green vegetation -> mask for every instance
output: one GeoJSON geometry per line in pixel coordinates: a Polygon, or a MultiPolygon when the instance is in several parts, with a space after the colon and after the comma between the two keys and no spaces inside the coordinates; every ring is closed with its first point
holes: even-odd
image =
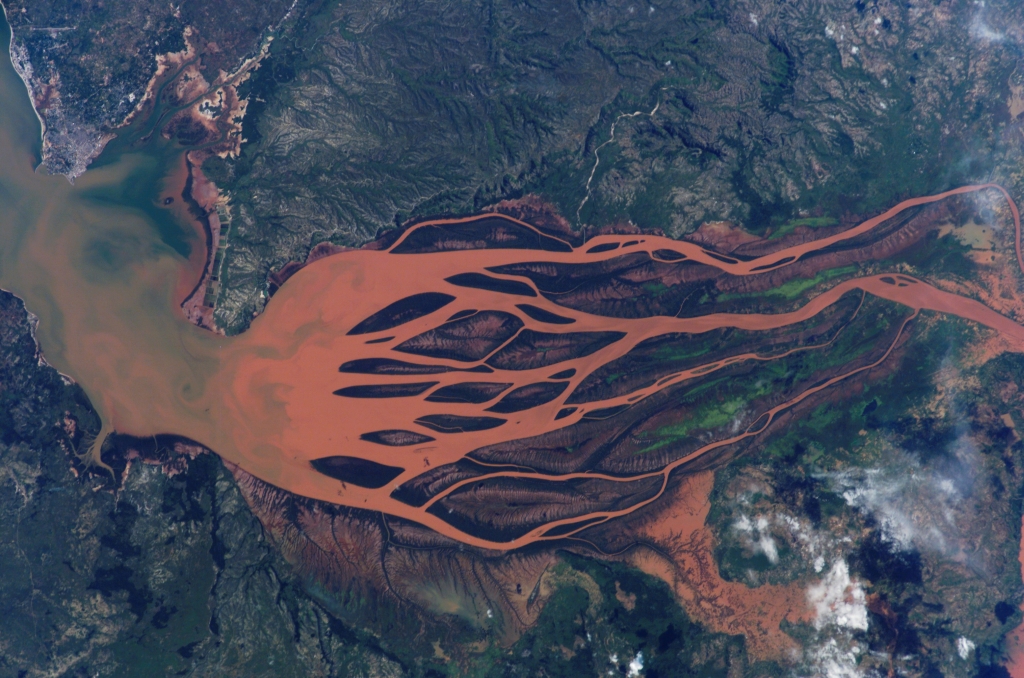
{"type": "Polygon", "coordinates": [[[769,238],[774,239],[780,238],[790,234],[798,227],[821,228],[837,225],[839,221],[832,217],[808,217],[806,218],[792,219],[783,224],[778,228],[773,230],[769,238]]]}
{"type": "Polygon", "coordinates": [[[832,18],[874,42],[871,55],[917,76],[873,75],[840,55],[838,38],[824,39],[818,18],[786,24],[785,28],[747,32],[749,9],[737,23],[729,6],[703,7],[687,15],[667,8],[610,15],[597,6],[560,4],[525,9],[499,3],[486,11],[470,2],[442,16],[430,9],[400,3],[382,20],[371,8],[323,2],[297,10],[294,31],[282,34],[243,94],[252,94],[243,136],[248,140],[238,160],[210,160],[210,174],[231,194],[242,236],[227,253],[218,322],[233,332],[243,329],[257,310],[267,274],[290,260],[302,260],[316,241],[356,245],[411,217],[472,212],[497,201],[536,192],[571,222],[599,226],[623,220],[678,236],[709,220],[728,219],[779,238],[799,227],[824,228],[846,213],[865,215],[893,204],[897,198],[931,192],[987,174],[990,164],[959,159],[996,156],[964,148],[963,138],[987,150],[999,136],[994,122],[974,110],[1000,100],[1009,62],[990,60],[969,89],[962,78],[925,77],[932,64],[961,61],[960,46],[928,31],[926,21],[877,27],[851,7],[832,18]],[[928,45],[929,60],[915,59],[899,47],[906,40],[928,45]],[[951,119],[973,131],[954,135],[940,131],[951,119]],[[457,33],[467,36],[454,51],[445,37],[457,33]]]}
{"type": "Polygon", "coordinates": [[[762,293],[727,294],[719,295],[715,300],[721,302],[762,297],[782,297],[788,300],[796,299],[805,292],[814,288],[824,282],[854,273],[858,270],[858,266],[850,265],[819,272],[815,277],[807,279],[794,279],[777,287],[772,288],[762,293]]]}
{"type": "MultiPolygon", "coordinates": [[[[972,323],[927,315],[914,325],[912,340],[893,357],[899,367],[880,381],[857,380],[834,398],[805,409],[799,418],[775,430],[761,448],[717,473],[708,522],[718,537],[716,557],[723,577],[753,586],[814,581],[835,561],[844,559],[877,606],[893,611],[887,620],[872,612],[864,640],[885,668],[890,660],[908,676],[948,670],[958,660],[952,641],[961,634],[978,644],[976,660],[982,671],[1001,662],[1003,634],[1019,622],[1020,580],[1019,568],[1020,512],[1018,494],[1024,487],[1017,469],[1024,458],[1024,446],[997,414],[1018,405],[1004,402],[1005,387],[1024,373],[1024,360],[1008,354],[979,367],[966,360],[979,333],[972,323]],[[893,522],[921,512],[904,544],[893,537],[893,522]],[[969,541],[980,555],[972,566],[958,560],[955,553],[969,541]],[[767,538],[773,545],[772,559],[761,546],[767,538]],[[874,495],[882,498],[878,504],[862,503],[874,495]],[[811,566],[820,555],[820,569],[811,566]],[[762,527],[750,527],[760,518],[762,527]]],[[[789,631],[804,642],[815,642],[813,631],[798,625],[789,631]]],[[[877,660],[865,657],[860,668],[865,671],[877,660]]]]}
{"type": "Polygon", "coordinates": [[[537,624],[504,655],[499,655],[485,676],[541,676],[573,678],[580,676],[623,674],[638,657],[647,678],[667,678],[682,675],[704,677],[735,675],[746,668],[747,662],[742,637],[712,633],[690,620],[674,601],[673,594],[663,582],[618,563],[606,563],[567,554],[551,576],[558,588],[546,605],[537,624]]]}
{"type": "MultiPolygon", "coordinates": [[[[753,423],[757,415],[768,409],[767,398],[776,403],[793,397],[821,380],[847,372],[882,355],[895,337],[895,331],[908,313],[905,307],[882,299],[867,297],[856,318],[839,332],[828,346],[797,352],[784,357],[765,361],[748,361],[695,378],[678,389],[673,398],[685,406],[683,419],[637,435],[638,439],[650,441],[642,453],[647,454],[668,446],[704,440],[710,432],[717,438],[727,437],[725,431],[737,434],[753,423]]],[[[826,426],[831,434],[837,432],[831,427],[839,422],[812,418],[794,423],[794,435],[802,435],[804,426],[826,426]]]]}
{"type": "MultiPolygon", "coordinates": [[[[724,402],[708,402],[695,410],[692,417],[681,422],[664,426],[653,431],[649,436],[658,441],[644,449],[644,453],[652,452],[664,446],[674,444],[679,440],[690,436],[693,431],[700,430],[722,428],[729,424],[748,402],[740,397],[724,402]]],[[[687,393],[688,396],[696,395],[706,388],[700,388],[687,393]]],[[[759,389],[751,394],[752,396],[763,395],[759,389]]]]}

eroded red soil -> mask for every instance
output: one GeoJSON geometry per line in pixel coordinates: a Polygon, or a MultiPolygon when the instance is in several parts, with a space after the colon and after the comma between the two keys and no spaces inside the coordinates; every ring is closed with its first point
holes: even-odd
{"type": "MultiPolygon", "coordinates": [[[[416,522],[469,545],[504,550],[571,535],[585,527],[636,511],[662,495],[671,470],[756,435],[778,414],[814,394],[886,360],[891,344],[867,362],[836,373],[752,414],[740,429],[636,473],[604,473],[588,468],[562,473],[501,466],[460,479],[451,475],[423,501],[402,500],[393,491],[431,469],[463,462],[474,451],[518,440],[532,439],[641,409],[644,402],[692,379],[745,362],[779,358],[745,350],[684,369],[623,393],[567,407],[566,400],[593,371],[625,355],[646,340],[670,333],[700,334],[724,328],[761,332],[783,328],[812,319],[851,292],[863,292],[917,310],[954,314],[993,329],[1017,350],[1024,350],[1024,328],[982,304],[904,276],[879,275],[843,281],[791,311],[776,313],[710,313],[679,318],[652,312],[645,317],[617,317],[579,309],[602,305],[610,294],[558,289],[567,271],[595,271],[604,279],[604,267],[638,258],[656,266],[662,286],[686,289],[688,276],[723,275],[730,279],[771,274],[818,250],[861,236],[910,207],[989,187],[970,186],[936,196],[909,200],[847,231],[747,261],[731,260],[695,244],[651,236],[603,235],[578,247],[510,218],[497,216],[427,222],[409,229],[386,248],[347,251],[315,261],[291,277],[246,334],[205,347],[217,369],[201,391],[179,379],[176,392],[150,374],[155,362],[96,345],[90,355],[100,361],[113,350],[117,365],[107,372],[118,376],[103,393],[106,420],[117,431],[144,436],[167,429],[201,442],[260,479],[298,495],[381,512],[416,522]],[[593,510],[545,520],[509,538],[492,538],[446,521],[448,511],[430,510],[471,483],[478,489],[483,480],[528,484],[531,492],[587,483],[589,493],[623,500],[593,502],[593,510]]],[[[889,341],[894,344],[912,315],[908,314],[889,341]]],[[[617,275],[627,282],[635,266],[617,275]]]]}
{"type": "MultiPolygon", "coordinates": [[[[678,255],[705,268],[741,277],[787,267],[806,254],[866,233],[907,208],[986,187],[966,187],[937,196],[910,200],[845,232],[748,261],[728,260],[695,244],[648,236],[598,236],[579,249],[505,216],[483,235],[477,218],[429,222],[412,227],[386,249],[348,251],[316,261],[293,276],[248,333],[225,344],[220,375],[203,401],[218,409],[216,441],[194,430],[186,432],[263,480],[297,494],[403,517],[476,547],[506,549],[565,536],[583,528],[564,528],[586,520],[603,521],[635,511],[659,497],[671,470],[713,450],[732,445],[763,430],[777,413],[885,359],[888,349],[873,362],[833,376],[765,410],[744,430],[702,446],[656,469],[634,475],[604,474],[588,470],[561,474],[505,467],[488,472],[487,479],[528,479],[553,486],[579,480],[623,487],[653,478],[655,488],[640,488],[628,505],[547,521],[512,539],[497,541],[458,530],[430,508],[468,483],[480,483],[480,475],[449,485],[416,507],[393,497],[393,490],[436,466],[455,464],[477,449],[561,430],[618,407],[630,407],[684,381],[737,362],[760,359],[747,351],[710,364],[701,364],[620,395],[576,406],[567,414],[565,400],[592,371],[620,357],[645,340],[671,332],[700,333],[726,327],[757,331],[782,328],[811,318],[855,289],[910,307],[958,315],[994,329],[1018,350],[1024,349],[1024,328],[980,303],[906,277],[875,276],[844,281],[792,311],[781,313],[715,313],[685,318],[664,317],[615,318],[572,309],[528,277],[493,272],[528,262],[541,262],[534,270],[566,263],[596,267],[629,253],[683,267],[678,255]],[[394,317],[352,331],[390,304],[429,293],[444,303],[422,316],[394,326],[394,317]],[[416,251],[412,240],[429,228],[474,225],[472,238],[429,239],[431,248],[450,251],[416,251]],[[503,396],[454,394],[455,400],[430,395],[465,384],[489,384],[503,396]],[[538,321],[523,311],[522,303],[541,310],[557,321],[538,321]],[[562,251],[525,251],[520,240],[533,237],[543,247],[562,251]],[[359,487],[361,473],[383,473],[367,487],[359,487]],[[480,288],[506,284],[515,286],[511,294],[480,288]],[[312,461],[341,457],[316,469],[312,461]],[[484,249],[504,242],[516,249],[484,249]],[[613,245],[617,249],[594,252],[595,247],[613,245]],[[452,281],[455,274],[479,276],[452,281]]],[[[121,407],[110,417],[117,430],[134,432],[150,414],[121,407]]]]}
{"type": "MultiPolygon", "coordinates": [[[[882,372],[922,311],[955,315],[991,329],[1000,350],[1024,351],[1024,328],[984,303],[898,271],[835,279],[791,296],[770,294],[790,282],[802,283],[837,265],[885,258],[913,245],[938,225],[928,210],[959,194],[1000,190],[1013,217],[1020,264],[1018,210],[999,186],[973,186],[905,202],[851,229],[754,257],[716,251],[707,245],[636,233],[606,233],[578,241],[552,218],[543,227],[501,214],[425,222],[386,236],[367,248],[325,254],[281,273],[277,293],[246,334],[232,338],[214,336],[182,321],[112,314],[58,354],[100,406],[107,429],[139,437],[172,431],[217,452],[229,463],[250,503],[289,557],[340,590],[357,580],[370,591],[391,591],[426,608],[481,620],[487,609],[473,605],[478,585],[516,630],[529,626],[541,604],[533,594],[551,563],[551,551],[538,549],[487,560],[486,585],[445,573],[484,567],[470,546],[492,556],[542,542],[611,545],[632,563],[667,580],[697,618],[716,629],[747,634],[754,654],[778,656],[789,648],[778,622],[804,618],[802,593],[794,588],[748,588],[722,581],[714,566],[700,498],[713,468],[786,417],[842,384],[882,372]],[[726,421],[678,430],[703,416],[702,401],[686,389],[719,381],[742,383],[761,366],[805,356],[832,356],[806,377],[748,398],[726,421]],[[856,330],[867,338],[847,358],[834,347],[856,330]],[[418,589],[424,567],[437,575],[428,591],[418,589]],[[387,553],[390,583],[383,582],[380,553],[387,553]],[[641,541],[657,544],[665,553],[630,547],[641,541]]],[[[143,307],[168,271],[155,266],[136,271],[139,300],[129,299],[124,308],[143,307]]],[[[71,325],[86,326],[71,304],[64,304],[71,325]]]]}
{"type": "Polygon", "coordinates": [[[657,544],[659,549],[639,548],[629,552],[628,562],[668,583],[692,617],[716,631],[745,636],[752,656],[782,658],[790,651],[798,649],[795,641],[779,627],[783,620],[793,623],[812,621],[804,587],[796,583],[787,586],[767,585],[751,588],[740,582],[728,582],[721,578],[714,556],[714,537],[705,524],[710,505],[709,497],[713,484],[713,472],[704,472],[690,477],[673,489],[670,497],[643,522],[636,538],[657,544]]]}

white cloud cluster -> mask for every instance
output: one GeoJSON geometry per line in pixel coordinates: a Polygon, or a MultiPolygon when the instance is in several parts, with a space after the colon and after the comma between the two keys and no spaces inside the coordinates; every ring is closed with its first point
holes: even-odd
{"type": "Polygon", "coordinates": [[[864,674],[858,669],[857,659],[859,652],[859,647],[850,643],[848,638],[843,638],[842,645],[833,637],[818,645],[809,648],[807,655],[808,662],[815,678],[859,678],[864,674]]]}
{"type": "Polygon", "coordinates": [[[746,537],[747,545],[765,554],[771,564],[776,564],[779,558],[777,546],[771,535],[769,521],[765,516],[759,516],[752,520],[745,514],[742,514],[734,525],[734,529],[746,537]]]}
{"type": "MultiPolygon", "coordinates": [[[[627,669],[627,678],[639,678],[642,674],[644,666],[644,661],[643,652],[639,651],[629,663],[627,669]]],[[[619,656],[616,652],[609,655],[609,661],[614,668],[608,670],[608,675],[616,675],[619,658],[619,656]]],[[[589,632],[588,639],[589,641],[589,632]]]]}
{"type": "Polygon", "coordinates": [[[970,30],[972,37],[988,42],[1003,42],[1005,39],[1005,35],[993,29],[989,26],[980,12],[973,19],[970,30]]]}
{"type": "MultiPolygon", "coordinates": [[[[804,645],[802,667],[793,674],[810,678],[864,678],[858,664],[863,652],[853,634],[867,629],[869,624],[865,590],[860,582],[852,579],[848,565],[843,556],[848,538],[838,538],[827,531],[818,531],[806,517],[792,515],[783,510],[760,514],[753,505],[754,498],[767,490],[755,483],[738,493],[736,501],[740,509],[738,517],[731,525],[733,533],[751,550],[764,553],[773,564],[779,557],[779,538],[797,547],[805,560],[821,578],[807,588],[806,595],[809,607],[814,611],[814,634],[804,645]]],[[[862,486],[861,480],[850,477],[849,486],[862,486]]]]}
{"type": "Polygon", "coordinates": [[[815,627],[819,629],[832,625],[857,630],[868,630],[868,621],[865,592],[860,582],[851,580],[848,566],[845,560],[840,559],[833,563],[832,568],[819,583],[808,587],[806,598],[815,611],[815,627]]]}
{"type": "Polygon", "coordinates": [[[922,467],[915,457],[904,453],[894,452],[891,463],[883,468],[857,469],[833,475],[830,480],[849,505],[875,517],[885,538],[902,550],[919,549],[942,553],[954,552],[957,533],[955,509],[962,498],[954,479],[922,467]]]}
{"type": "MultiPolygon", "coordinates": [[[[741,543],[753,552],[765,554],[771,564],[777,564],[779,560],[779,548],[776,538],[787,533],[796,542],[800,549],[812,562],[815,572],[821,572],[826,562],[822,554],[834,550],[830,538],[816,531],[808,520],[780,512],[773,515],[756,515],[752,517],[746,513],[741,512],[739,517],[732,525],[733,530],[740,535],[741,543]]],[[[740,504],[748,504],[746,497],[740,496],[740,504]]]]}
{"type": "Polygon", "coordinates": [[[627,674],[628,678],[639,678],[644,667],[642,650],[629,662],[627,674]]]}
{"type": "Polygon", "coordinates": [[[812,676],[827,678],[858,678],[863,675],[858,666],[858,658],[862,650],[853,639],[852,631],[865,631],[869,627],[865,591],[859,582],[851,579],[848,566],[845,560],[839,558],[820,581],[807,589],[807,600],[815,612],[814,625],[818,632],[815,641],[805,647],[805,657],[812,676]]]}
{"type": "Polygon", "coordinates": [[[958,654],[961,659],[966,660],[969,658],[970,654],[976,647],[976,643],[962,636],[956,640],[956,646],[958,654]]]}

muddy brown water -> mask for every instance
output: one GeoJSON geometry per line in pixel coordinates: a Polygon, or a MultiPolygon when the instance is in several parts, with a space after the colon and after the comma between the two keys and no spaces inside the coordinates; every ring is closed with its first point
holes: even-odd
{"type": "MultiPolygon", "coordinates": [[[[804,321],[855,288],[908,306],[908,316],[921,309],[953,314],[995,329],[1024,351],[1024,328],[978,302],[938,290],[919,280],[896,286],[879,276],[844,281],[795,312],[776,314],[712,314],[696,318],[620,319],[596,316],[559,306],[539,295],[530,298],[455,285],[444,280],[456,273],[486,273],[489,268],[526,261],[595,262],[621,255],[621,248],[594,253],[595,246],[640,239],[630,251],[670,249],[738,276],[789,264],[800,255],[867,231],[905,209],[967,192],[998,191],[1009,202],[1019,235],[1019,215],[1011,199],[998,185],[968,186],[938,195],[908,200],[846,232],[747,262],[729,263],[694,244],[647,236],[601,236],[565,253],[496,249],[420,254],[394,253],[413,229],[388,250],[350,250],[314,262],[289,279],[248,332],[233,338],[220,337],[186,322],[179,305],[201,270],[203,237],[183,223],[177,229],[152,211],[164,188],[155,181],[151,193],[137,190],[141,181],[180,175],[180,155],[164,142],[110,151],[74,184],[36,172],[38,126],[20,81],[6,62],[0,66],[0,286],[19,295],[40,319],[37,338],[47,361],[81,384],[103,418],[103,435],[113,430],[137,436],[173,433],[191,438],[262,480],[301,496],[398,515],[473,546],[505,550],[567,535],[551,529],[587,518],[607,520],[643,506],[547,523],[512,541],[495,542],[465,534],[426,510],[441,497],[458,488],[458,483],[419,508],[391,498],[394,487],[432,467],[453,462],[481,446],[539,435],[575,423],[589,411],[635,401],[716,366],[702,366],[612,400],[582,405],[572,414],[556,420],[565,398],[593,370],[620,356],[645,339],[668,332],[699,332],[718,328],[769,329],[804,321]],[[525,302],[573,321],[570,331],[617,331],[623,338],[591,354],[542,368],[470,375],[454,371],[410,378],[338,372],[341,362],[380,357],[463,369],[484,363],[394,353],[393,348],[466,309],[491,309],[518,315],[528,329],[552,332],[559,327],[524,316],[514,305],[525,302]],[[420,396],[386,400],[335,396],[337,389],[430,381],[432,389],[473,380],[508,382],[514,388],[540,382],[571,367],[576,370],[561,398],[521,412],[494,414],[485,404],[429,402],[420,396]],[[428,291],[450,295],[454,300],[434,312],[386,331],[349,334],[360,322],[393,302],[428,291]],[[315,471],[311,460],[341,454],[403,469],[380,488],[361,488],[315,471]],[[501,426],[453,434],[415,423],[442,415],[501,418],[501,426]],[[392,448],[363,438],[367,433],[409,429],[434,439],[420,444],[392,448]]],[[[770,410],[753,429],[705,447],[673,463],[678,465],[710,450],[756,434],[777,412],[869,366],[825,382],[770,410]]],[[[545,476],[551,483],[594,474],[545,476]]],[[[526,472],[495,470],[494,476],[526,476],[526,472]]],[[[662,492],[672,466],[651,475],[662,477],[662,492]]],[[[761,358],[745,353],[723,363],[761,358]]],[[[528,279],[492,275],[530,285],[528,279]]]]}

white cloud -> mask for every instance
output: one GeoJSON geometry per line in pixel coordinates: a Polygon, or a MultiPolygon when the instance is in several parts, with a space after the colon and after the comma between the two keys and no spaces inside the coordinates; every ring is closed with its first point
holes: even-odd
{"type": "Polygon", "coordinates": [[[818,584],[810,586],[807,591],[807,599],[817,613],[813,624],[819,629],[830,625],[859,630],[867,630],[868,622],[865,593],[859,582],[851,580],[847,563],[843,560],[837,560],[830,570],[818,584]]]}
{"type": "MultiPolygon", "coordinates": [[[[969,473],[958,479],[950,478],[933,470],[923,468],[915,457],[895,450],[890,457],[891,464],[883,468],[857,469],[831,476],[833,485],[849,505],[873,516],[879,523],[883,537],[901,550],[919,549],[949,554],[956,551],[957,530],[955,509],[962,497],[957,487],[957,482],[970,482],[969,473]]],[[[957,456],[965,455],[964,461],[966,466],[972,453],[966,442],[957,456]]]]}
{"type": "Polygon", "coordinates": [[[863,631],[868,629],[868,620],[865,593],[860,583],[851,579],[847,563],[841,558],[833,563],[832,567],[819,583],[808,587],[806,598],[815,611],[814,625],[818,632],[814,640],[805,647],[805,656],[811,676],[818,678],[860,678],[863,674],[858,667],[858,658],[862,650],[854,640],[851,631],[863,631]]]}
{"type": "Polygon", "coordinates": [[[808,658],[816,678],[859,678],[863,675],[857,664],[857,646],[850,647],[848,642],[841,646],[834,637],[823,643],[808,650],[808,658]]]}
{"type": "Polygon", "coordinates": [[[637,653],[633,660],[629,663],[627,675],[630,678],[636,678],[640,676],[644,667],[642,651],[637,653]]]}
{"type": "Polygon", "coordinates": [[[970,30],[972,37],[990,42],[1002,42],[1005,38],[1004,34],[994,30],[987,24],[979,12],[973,20],[970,30]]]}
{"type": "Polygon", "coordinates": [[[760,516],[752,521],[746,514],[742,514],[733,527],[746,537],[747,546],[752,548],[755,552],[759,551],[765,554],[771,564],[777,564],[779,559],[777,545],[771,535],[769,522],[767,518],[760,516]]]}
{"type": "Polygon", "coordinates": [[[964,660],[967,660],[970,654],[976,647],[976,643],[962,636],[956,640],[956,646],[959,657],[964,660]]]}

